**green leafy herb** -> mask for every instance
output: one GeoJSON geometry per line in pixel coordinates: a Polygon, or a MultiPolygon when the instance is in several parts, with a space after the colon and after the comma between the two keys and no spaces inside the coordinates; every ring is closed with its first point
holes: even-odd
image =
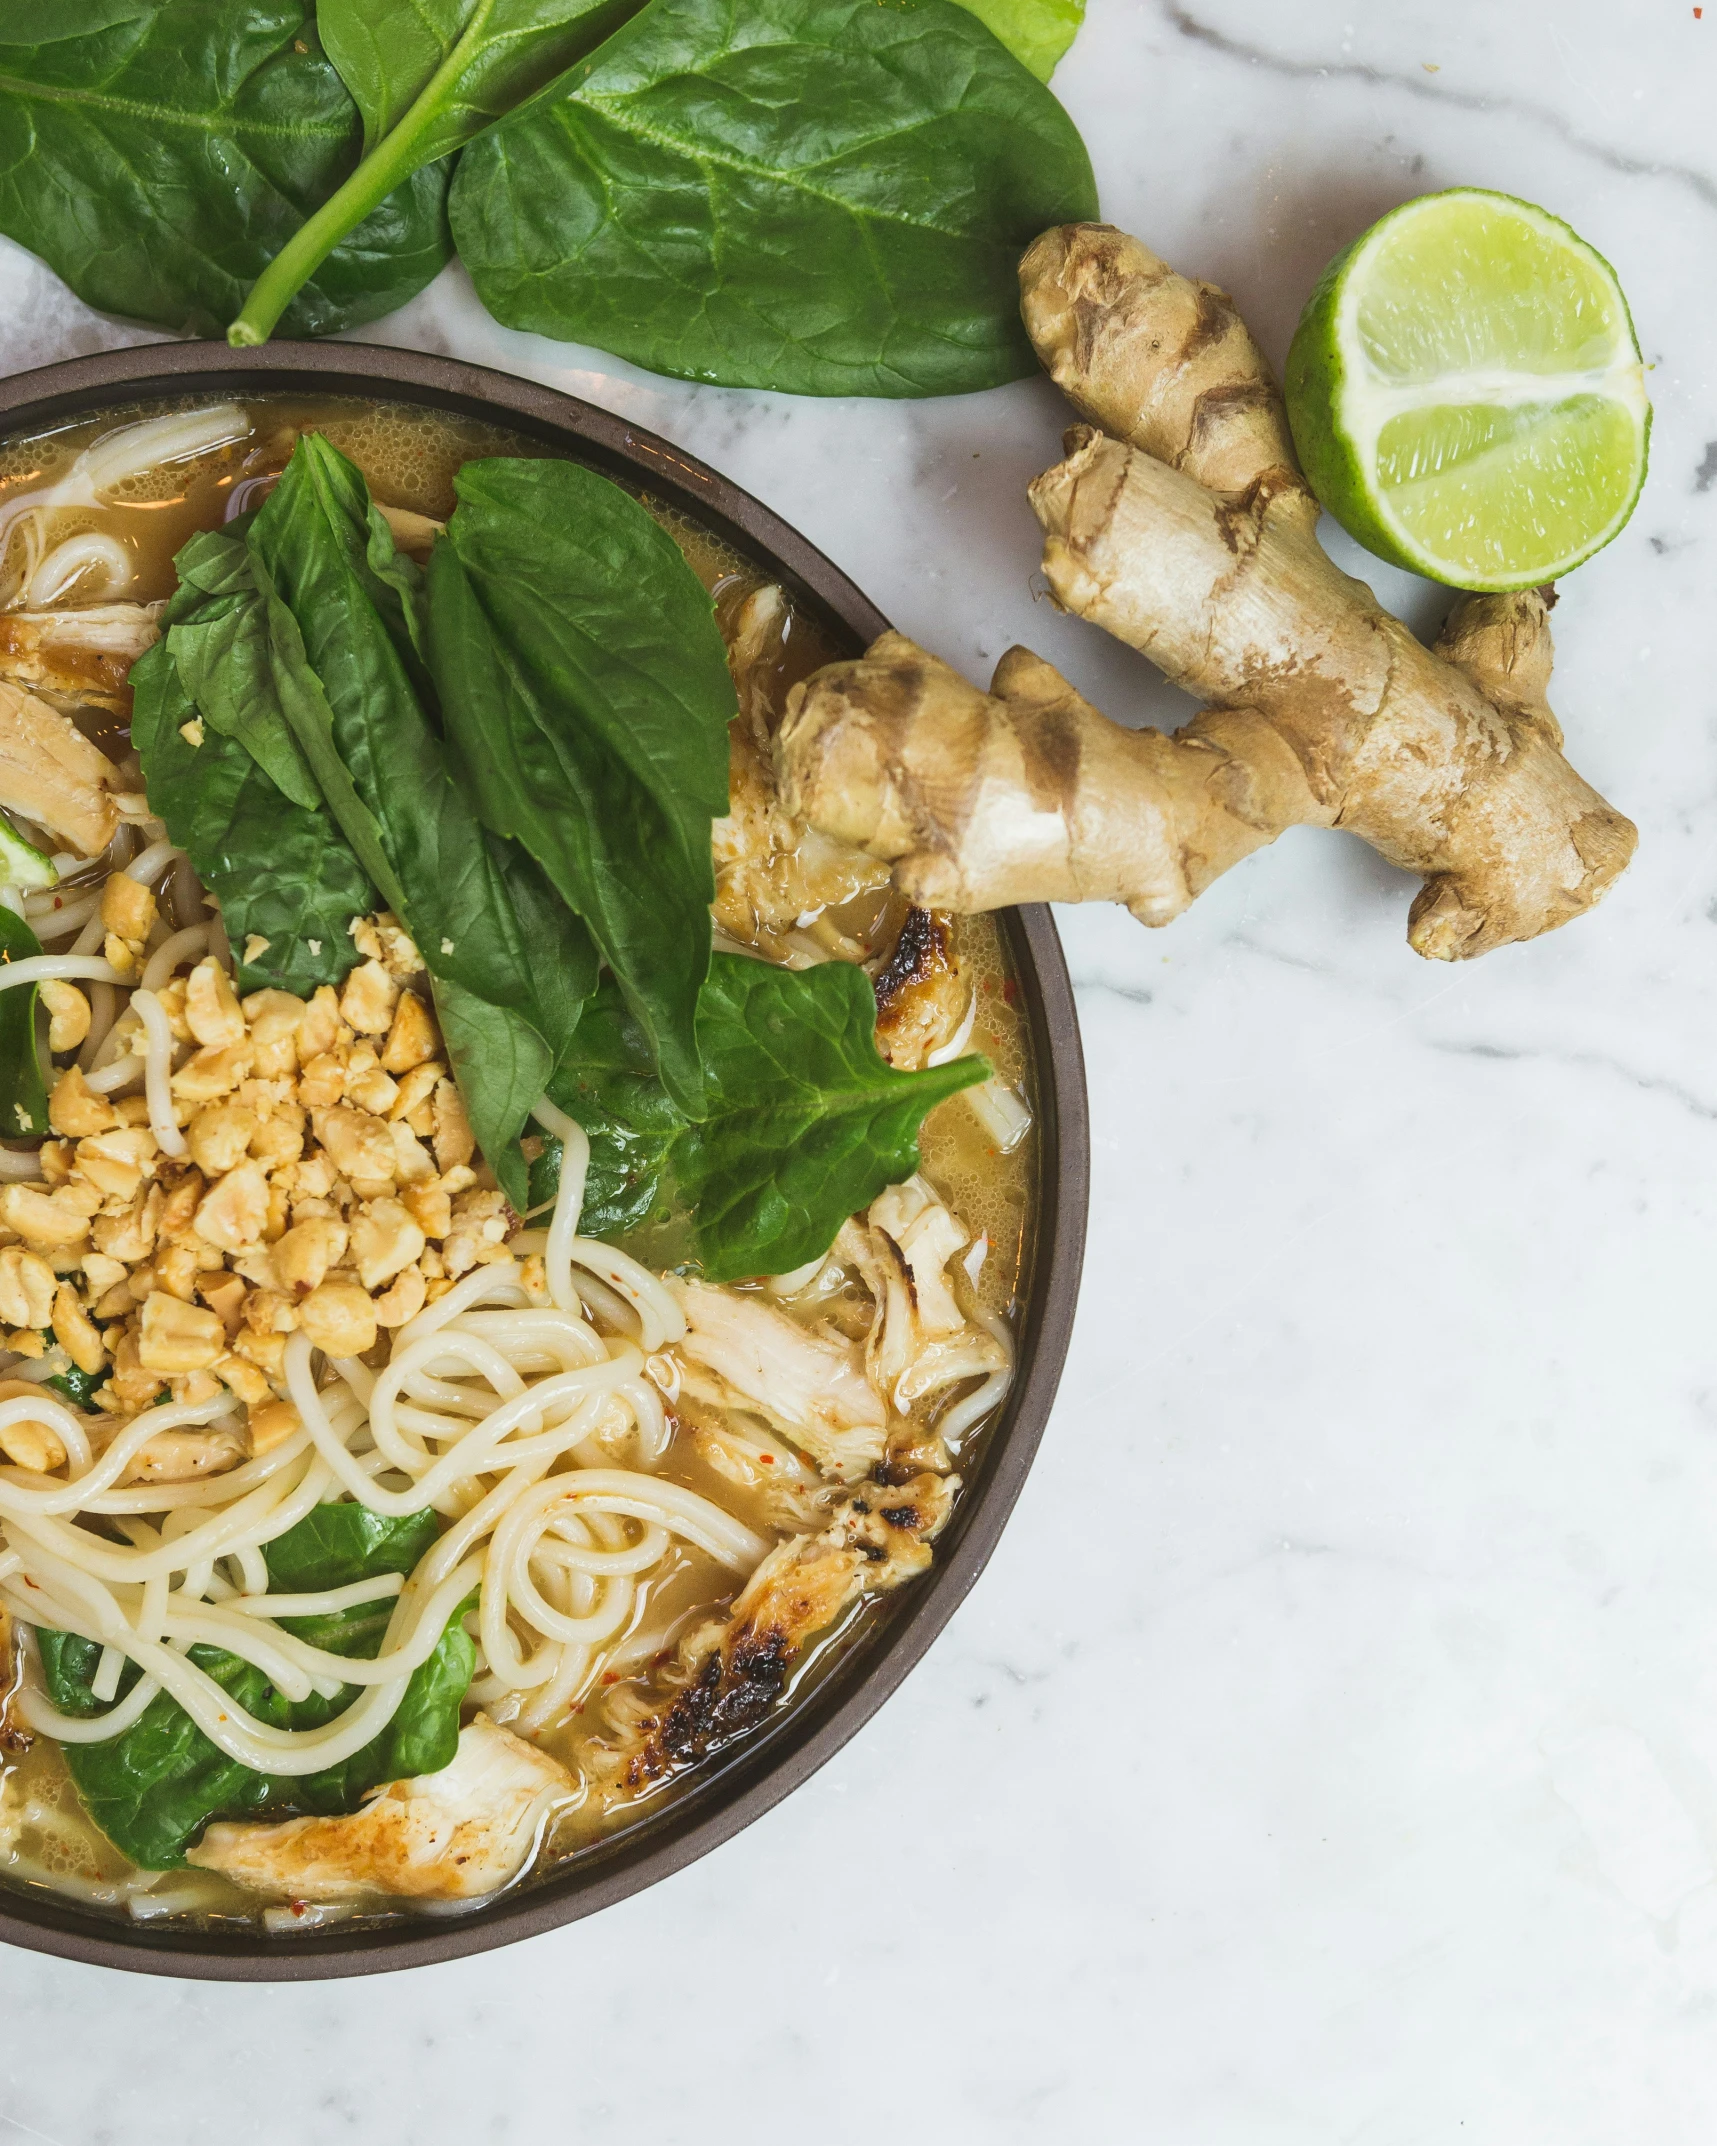
{"type": "MultiPolygon", "coordinates": [[[[73,1364],[64,1371],[41,1381],[43,1385],[59,1393],[71,1407],[87,1413],[91,1410],[94,1393],[109,1381],[110,1369],[105,1366],[92,1374],[73,1364]]],[[[44,1337],[51,1343],[53,1339],[51,1332],[44,1337]]]]}
{"type": "Polygon", "coordinates": [[[528,864],[486,834],[420,696],[428,681],[415,675],[421,589],[415,566],[398,554],[357,470],[317,435],[308,435],[249,530],[249,550],[277,608],[270,613],[278,634],[297,633],[317,696],[286,707],[287,719],[342,830],[415,940],[434,979],[443,1032],[475,1134],[511,1198],[524,1198],[524,1167],[513,1148],[527,1115],[568,1045],[579,1011],[596,978],[589,938],[570,911],[547,904],[528,864]],[[509,883],[518,883],[535,927],[527,939],[509,883]]]}
{"type": "MultiPolygon", "coordinates": [[[[363,129],[354,103],[319,47],[308,0],[155,0],[147,7],[88,0],[46,0],[30,9],[9,0],[0,15],[0,151],[0,230],[40,255],[90,305],[186,334],[221,333],[251,283],[357,162],[363,129]]],[[[326,333],[389,313],[424,286],[447,260],[446,167],[430,164],[380,199],[296,292],[283,323],[293,333],[326,333]]]]}
{"type": "Polygon", "coordinates": [[[200,714],[174,663],[172,629],[132,667],[132,739],[139,753],[150,803],[218,900],[246,991],[270,985],[307,997],[321,984],[339,984],[357,958],[347,929],[353,917],[374,911],[380,898],[330,813],[319,803],[307,807],[287,797],[237,737],[206,725],[202,744],[193,746],[182,732],[200,714]],[[266,943],[253,959],[244,950],[258,940],[266,943]]]}
{"type": "MultiPolygon", "coordinates": [[[[47,1100],[36,1034],[38,987],[21,985],[0,992],[0,1138],[15,1139],[44,1135],[48,1132],[47,1100]]],[[[25,920],[0,903],[0,964],[41,955],[41,945],[25,920]]]]}
{"type": "Polygon", "coordinates": [[[692,1115],[703,1108],[695,1014],[709,959],[708,908],[715,895],[709,830],[728,805],[728,723],[737,707],[711,600],[672,539],[645,509],[607,478],[572,463],[510,459],[468,463],[455,480],[459,504],[429,566],[429,652],[449,733],[486,824],[524,844],[589,929],[649,1040],[667,1090],[692,1115]]]}
{"type": "MultiPolygon", "coordinates": [[[[840,961],[792,972],[740,956],[716,955],[699,1014],[708,1089],[708,1115],[700,1124],[679,1113],[651,1072],[648,1044],[615,990],[605,982],[579,1028],[576,1051],[550,1093],[584,1128],[592,1144],[582,1227],[599,1236],[643,1232],[696,1259],[713,1281],[789,1271],[826,1251],[844,1219],[918,1168],[917,1134],[928,1109],[989,1074],[988,1063],[976,1055],[917,1073],[892,1070],[875,1050],[875,999],[864,971],[840,961]]],[[[532,1174],[532,1204],[552,1196],[557,1169],[546,1157],[532,1174]]]]}
{"type": "MultiPolygon", "coordinates": [[[[378,1737],[344,1762],[309,1777],[264,1776],[224,1756],[168,1694],[159,1693],[132,1727],[106,1742],[64,1745],[62,1752],[90,1816],[116,1847],[145,1869],[182,1865],[186,1849],[212,1819],[348,1812],[377,1782],[435,1771],[451,1762],[457,1745],[460,1705],[474,1669],[475,1648],[463,1628],[461,1611],[454,1614],[430,1658],[413,1673],[398,1712],[378,1737]]],[[[412,1571],[439,1532],[433,1512],[396,1520],[347,1503],[318,1507],[264,1550],[272,1586],[279,1592],[317,1592],[389,1571],[412,1571]]],[[[256,1668],[219,1649],[198,1643],[189,1656],[260,1720],[285,1729],[315,1728],[343,1713],[360,1693],[346,1686],[334,1699],[284,1700],[256,1668]]],[[[48,1696],[64,1713],[90,1717],[104,1710],[89,1689],[101,1652],[94,1642],[44,1629],[38,1635],[48,1696]]],[[[284,1628],[331,1652],[372,1659],[379,1652],[393,1605],[386,1600],[323,1617],[281,1620],[284,1628]]],[[[120,1691],[129,1689],[137,1673],[128,1665],[120,1691]]]]}
{"type": "Polygon", "coordinates": [[[592,56],[475,141],[459,163],[450,206],[457,244],[485,306],[504,324],[601,346],[658,372],[726,384],[817,394],[904,396],[974,391],[1028,374],[1037,364],[1019,321],[1016,264],[1022,250],[1045,226],[1095,217],[1097,198],[1085,149],[1062,108],[971,14],[949,0],[745,0],[655,0],[592,56]]]}
{"type": "Polygon", "coordinates": [[[481,128],[591,49],[638,6],[638,0],[319,0],[318,23],[328,51],[364,113],[366,154],[363,162],[284,247],[258,281],[228,333],[236,346],[265,342],[307,278],[381,203],[422,169],[456,152],[481,128]]]}
{"type": "Polygon", "coordinates": [[[973,14],[1041,81],[1046,83],[1077,34],[1084,18],[1085,0],[957,0],[973,14]]]}

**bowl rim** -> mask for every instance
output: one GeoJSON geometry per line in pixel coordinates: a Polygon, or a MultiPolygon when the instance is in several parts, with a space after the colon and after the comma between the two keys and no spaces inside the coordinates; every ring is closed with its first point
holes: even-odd
{"type": "MultiPolygon", "coordinates": [[[[1088,1114],[1082,1054],[1070,978],[1048,906],[1030,905],[1000,915],[1031,1037],[1039,1088],[1040,1200],[1018,1346],[1023,1371],[990,1433],[928,1573],[880,1601],[852,1642],[797,1700],[704,1767],[697,1784],[551,1875],[449,1919],[272,1937],[114,1924],[58,1896],[0,1882],[0,1942],[94,1965],[185,1979],[257,1982],[333,1979],[437,1963],[491,1950],[581,1919],[669,1877],[760,1818],[828,1761],[873,1716],[925,1654],[975,1583],[1011,1515],[1047,1424],[1070,1341],[1083,1257],[1089,1184],[1088,1114]]],[[[756,498],[659,435],[575,396],[490,368],[384,344],[280,342],[241,352],[210,342],[147,344],[61,362],[0,380],[0,430],[9,435],[120,404],[193,391],[348,394],[453,410],[556,445],[686,511],[790,583],[796,597],[861,647],[887,629],[887,619],[820,550],[756,498]]]]}

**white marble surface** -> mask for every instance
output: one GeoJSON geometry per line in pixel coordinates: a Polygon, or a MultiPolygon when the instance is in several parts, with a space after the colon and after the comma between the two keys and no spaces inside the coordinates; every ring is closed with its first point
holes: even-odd
{"type": "MultiPolygon", "coordinates": [[[[1717,2103],[1717,730],[1708,592],[1717,526],[1717,160],[1710,132],[1717,14],[1666,1],[1100,1],[1056,85],[1092,144],[1107,214],[1234,293],[1278,360],[1312,278],[1332,251],[1394,201],[1451,182],[1505,187],[1562,212],[1619,266],[1654,370],[1655,470],[1633,526],[1566,590],[1556,698],[1577,764],[1641,824],[1640,859],[1601,912],[1548,941],[1454,970],[1420,964],[1403,942],[1410,886],[1346,840],[1302,831],[1245,865],[1165,935],[1106,911],[1063,914],[1090,1062],[1096,1169],[1087,1286],[1063,1398],[1015,1521],[978,1590],[902,1693],[836,1762],[767,1821],[680,1877],[595,1921],[495,1956],[378,1982],[257,1990],[159,1983],[0,1954],[0,2141],[247,2146],[494,2141],[1139,2141],[1169,2146],[1705,2146],[1717,2103]]],[[[455,274],[374,335],[449,350],[581,392],[663,431],[748,485],[822,544],[896,621],[978,674],[1011,639],[1031,639],[1117,715],[1174,712],[1140,661],[1038,602],[1025,478],[1054,457],[1062,409],[1043,383],[934,405],[822,404],[687,388],[493,326],[455,274]]],[[[0,258],[0,364],[16,368],[123,340],[13,251],[0,258]]],[[[1383,571],[1378,584],[1421,625],[1437,616],[1434,592],[1383,571]]]]}

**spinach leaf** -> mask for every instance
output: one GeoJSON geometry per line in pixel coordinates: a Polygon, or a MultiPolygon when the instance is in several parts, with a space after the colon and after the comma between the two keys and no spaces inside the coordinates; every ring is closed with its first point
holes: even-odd
{"type": "MultiPolygon", "coordinates": [[[[475,1648],[462,1628],[463,1609],[451,1619],[432,1656],[413,1673],[398,1712],[383,1733],[346,1761],[309,1777],[264,1776],[224,1756],[168,1694],[159,1694],[132,1727],[106,1742],[63,1746],[67,1766],[91,1817],[113,1843],[143,1868],[166,1869],[183,1863],[186,1848],[214,1818],[347,1812],[378,1782],[437,1770],[451,1762],[457,1743],[460,1705],[474,1668],[475,1648]]],[[[387,1571],[411,1571],[439,1532],[432,1512],[394,1520],[348,1503],[319,1507],[265,1550],[271,1585],[281,1592],[314,1592],[387,1571]]],[[[315,1695],[300,1703],[285,1701],[258,1670],[219,1649],[198,1644],[189,1653],[245,1708],[273,1726],[302,1729],[319,1726],[347,1710],[359,1688],[346,1687],[332,1700],[315,1695]]],[[[37,1633],[49,1698],[68,1715],[91,1716],[103,1710],[89,1689],[101,1651],[94,1643],[46,1628],[37,1633]]],[[[332,1652],[373,1658],[379,1651],[393,1605],[389,1600],[322,1617],[282,1620],[283,1627],[332,1652]]],[[[127,1664],[120,1691],[134,1684],[136,1671],[127,1664]]]]}
{"type": "Polygon", "coordinates": [[[457,246],[486,308],[506,325],[599,346],[656,371],[716,383],[818,394],[907,396],[983,389],[1033,372],[1036,362],[1019,320],[1016,266],[1021,249],[1046,226],[1098,214],[1092,169],[1074,126],[1050,94],[955,0],[746,0],[653,0],[590,58],[478,138],[462,156],[449,204],[457,246]]]}
{"type": "Polygon", "coordinates": [[[1084,18],[1085,0],[957,0],[972,13],[1041,81],[1047,82],[1077,34],[1084,18]]]}
{"type": "Polygon", "coordinates": [[[586,54],[636,10],[640,0],[319,0],[316,23],[324,46],[364,117],[366,152],[409,118],[428,92],[432,107],[415,116],[424,130],[415,147],[421,160],[445,156],[586,54]]]}
{"type": "Polygon", "coordinates": [[[459,504],[429,564],[429,653],[450,740],[486,825],[523,843],[585,923],[648,1038],[667,1091],[693,1116],[702,1109],[702,1080],[695,1026],[699,990],[708,968],[713,877],[709,827],[728,807],[728,726],[737,702],[711,600],[672,539],[646,510],[610,480],[568,461],[493,460],[467,464],[455,480],[459,504]]]}
{"type": "MultiPolygon", "coordinates": [[[[37,986],[17,986],[0,993],[0,1138],[14,1140],[48,1133],[47,1100],[36,1034],[37,986]]],[[[25,920],[0,903],[0,964],[41,954],[42,946],[25,920]]]]}
{"type": "MultiPolygon", "coordinates": [[[[15,0],[0,21],[11,42],[0,48],[0,230],[40,255],[88,304],[184,334],[220,333],[258,274],[359,159],[362,129],[356,108],[316,41],[309,0],[160,0],[145,9],[78,0],[68,35],[60,0],[33,9],[57,17],[52,32],[28,28],[15,0]]],[[[291,333],[326,333],[387,314],[421,289],[447,260],[446,168],[432,164],[378,202],[296,293],[284,320],[291,333]]]]}
{"type": "Polygon", "coordinates": [[[53,0],[51,14],[41,0],[0,0],[0,45],[51,43],[96,32],[154,14],[166,0],[53,0]]]}
{"type": "Polygon", "coordinates": [[[421,587],[414,564],[398,554],[357,470],[317,435],[308,435],[251,526],[247,543],[278,610],[277,631],[298,633],[317,696],[286,714],[342,830],[417,943],[431,974],[453,1070],[484,1153],[515,1205],[525,1197],[525,1166],[514,1145],[531,1106],[569,1044],[579,1011],[596,978],[589,936],[570,912],[546,901],[526,861],[485,832],[420,694],[421,587]],[[513,896],[516,885],[534,927],[527,938],[513,896]]]}
{"type": "Polygon", "coordinates": [[[227,333],[237,346],[265,342],[308,277],[378,205],[425,167],[456,153],[481,128],[590,50],[635,10],[640,0],[319,0],[318,24],[328,52],[359,105],[365,122],[365,160],[291,239],[260,277],[227,333]]]}
{"type": "MultiPolygon", "coordinates": [[[[643,1232],[661,1251],[697,1260],[712,1281],[787,1272],[826,1251],[845,1219],[918,1168],[917,1132],[929,1108],[988,1075],[988,1063],[976,1055],[912,1074],[890,1069],[874,1047],[874,992],[863,970],[835,961],[804,971],[786,971],[742,956],[715,955],[700,1011],[709,1111],[701,1124],[680,1114],[652,1075],[647,1042],[612,985],[605,982],[581,1024],[574,1053],[550,1090],[552,1098],[584,1127],[592,1146],[582,1227],[599,1236],[643,1232]]],[[[532,1203],[551,1196],[557,1171],[545,1155],[532,1175],[532,1203]]]]}
{"type": "Polygon", "coordinates": [[[248,991],[270,985],[307,997],[322,983],[338,985],[357,959],[347,930],[352,917],[375,911],[380,898],[330,813],[319,802],[308,807],[286,796],[238,738],[205,724],[203,743],[193,746],[182,732],[199,714],[175,663],[173,628],[132,667],[133,731],[151,804],[216,898],[238,962],[240,987],[248,991]],[[255,938],[267,943],[252,960],[243,951],[255,938]]]}

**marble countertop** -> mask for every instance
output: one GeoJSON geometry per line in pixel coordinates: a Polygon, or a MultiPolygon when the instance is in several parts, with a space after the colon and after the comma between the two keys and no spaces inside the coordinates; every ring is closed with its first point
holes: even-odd
{"type": "MultiPolygon", "coordinates": [[[[1096,1169],[1086,1287],[1062,1399],[1013,1524],[974,1594],[900,1694],[839,1758],[769,1818],[689,1871],[593,1921],[484,1959],[372,1982],[256,1989],[146,1981],[0,1951],[0,2141],[237,2146],[575,2141],[1149,2141],[1151,2146],[1705,2146],[1717,2091],[1717,742],[1708,574],[1717,532],[1717,164],[1710,123],[1717,13],[1663,0],[1385,0],[1098,0],[1056,86],[1091,144],[1106,212],[1187,270],[1226,284],[1278,363],[1311,281],[1333,251],[1398,200],[1466,181],[1519,192],[1562,213],[1617,265],[1635,308],[1656,408],[1652,478],[1630,528],[1570,584],[1556,616],[1558,706],[1576,765],[1641,825],[1639,860],[1599,913],[1547,940],[1452,969],[1421,963],[1404,944],[1410,885],[1351,840],[1300,829],[1241,867],[1163,934],[1102,909],[1061,913],[1089,1059],[1096,1169]]],[[[1121,718],[1178,721],[1177,700],[1138,659],[1043,602],[1024,481],[1054,458],[1065,409],[1045,382],[937,404],[822,403],[687,387],[493,325],[455,272],[372,336],[458,354],[576,391],[661,431],[745,484],[822,545],[897,623],[975,675],[1027,639],[1121,718]]],[[[129,340],[7,247],[0,250],[0,367],[11,370],[129,340]]],[[[1437,592],[1342,553],[1421,629],[1437,621],[1437,592]]]]}

